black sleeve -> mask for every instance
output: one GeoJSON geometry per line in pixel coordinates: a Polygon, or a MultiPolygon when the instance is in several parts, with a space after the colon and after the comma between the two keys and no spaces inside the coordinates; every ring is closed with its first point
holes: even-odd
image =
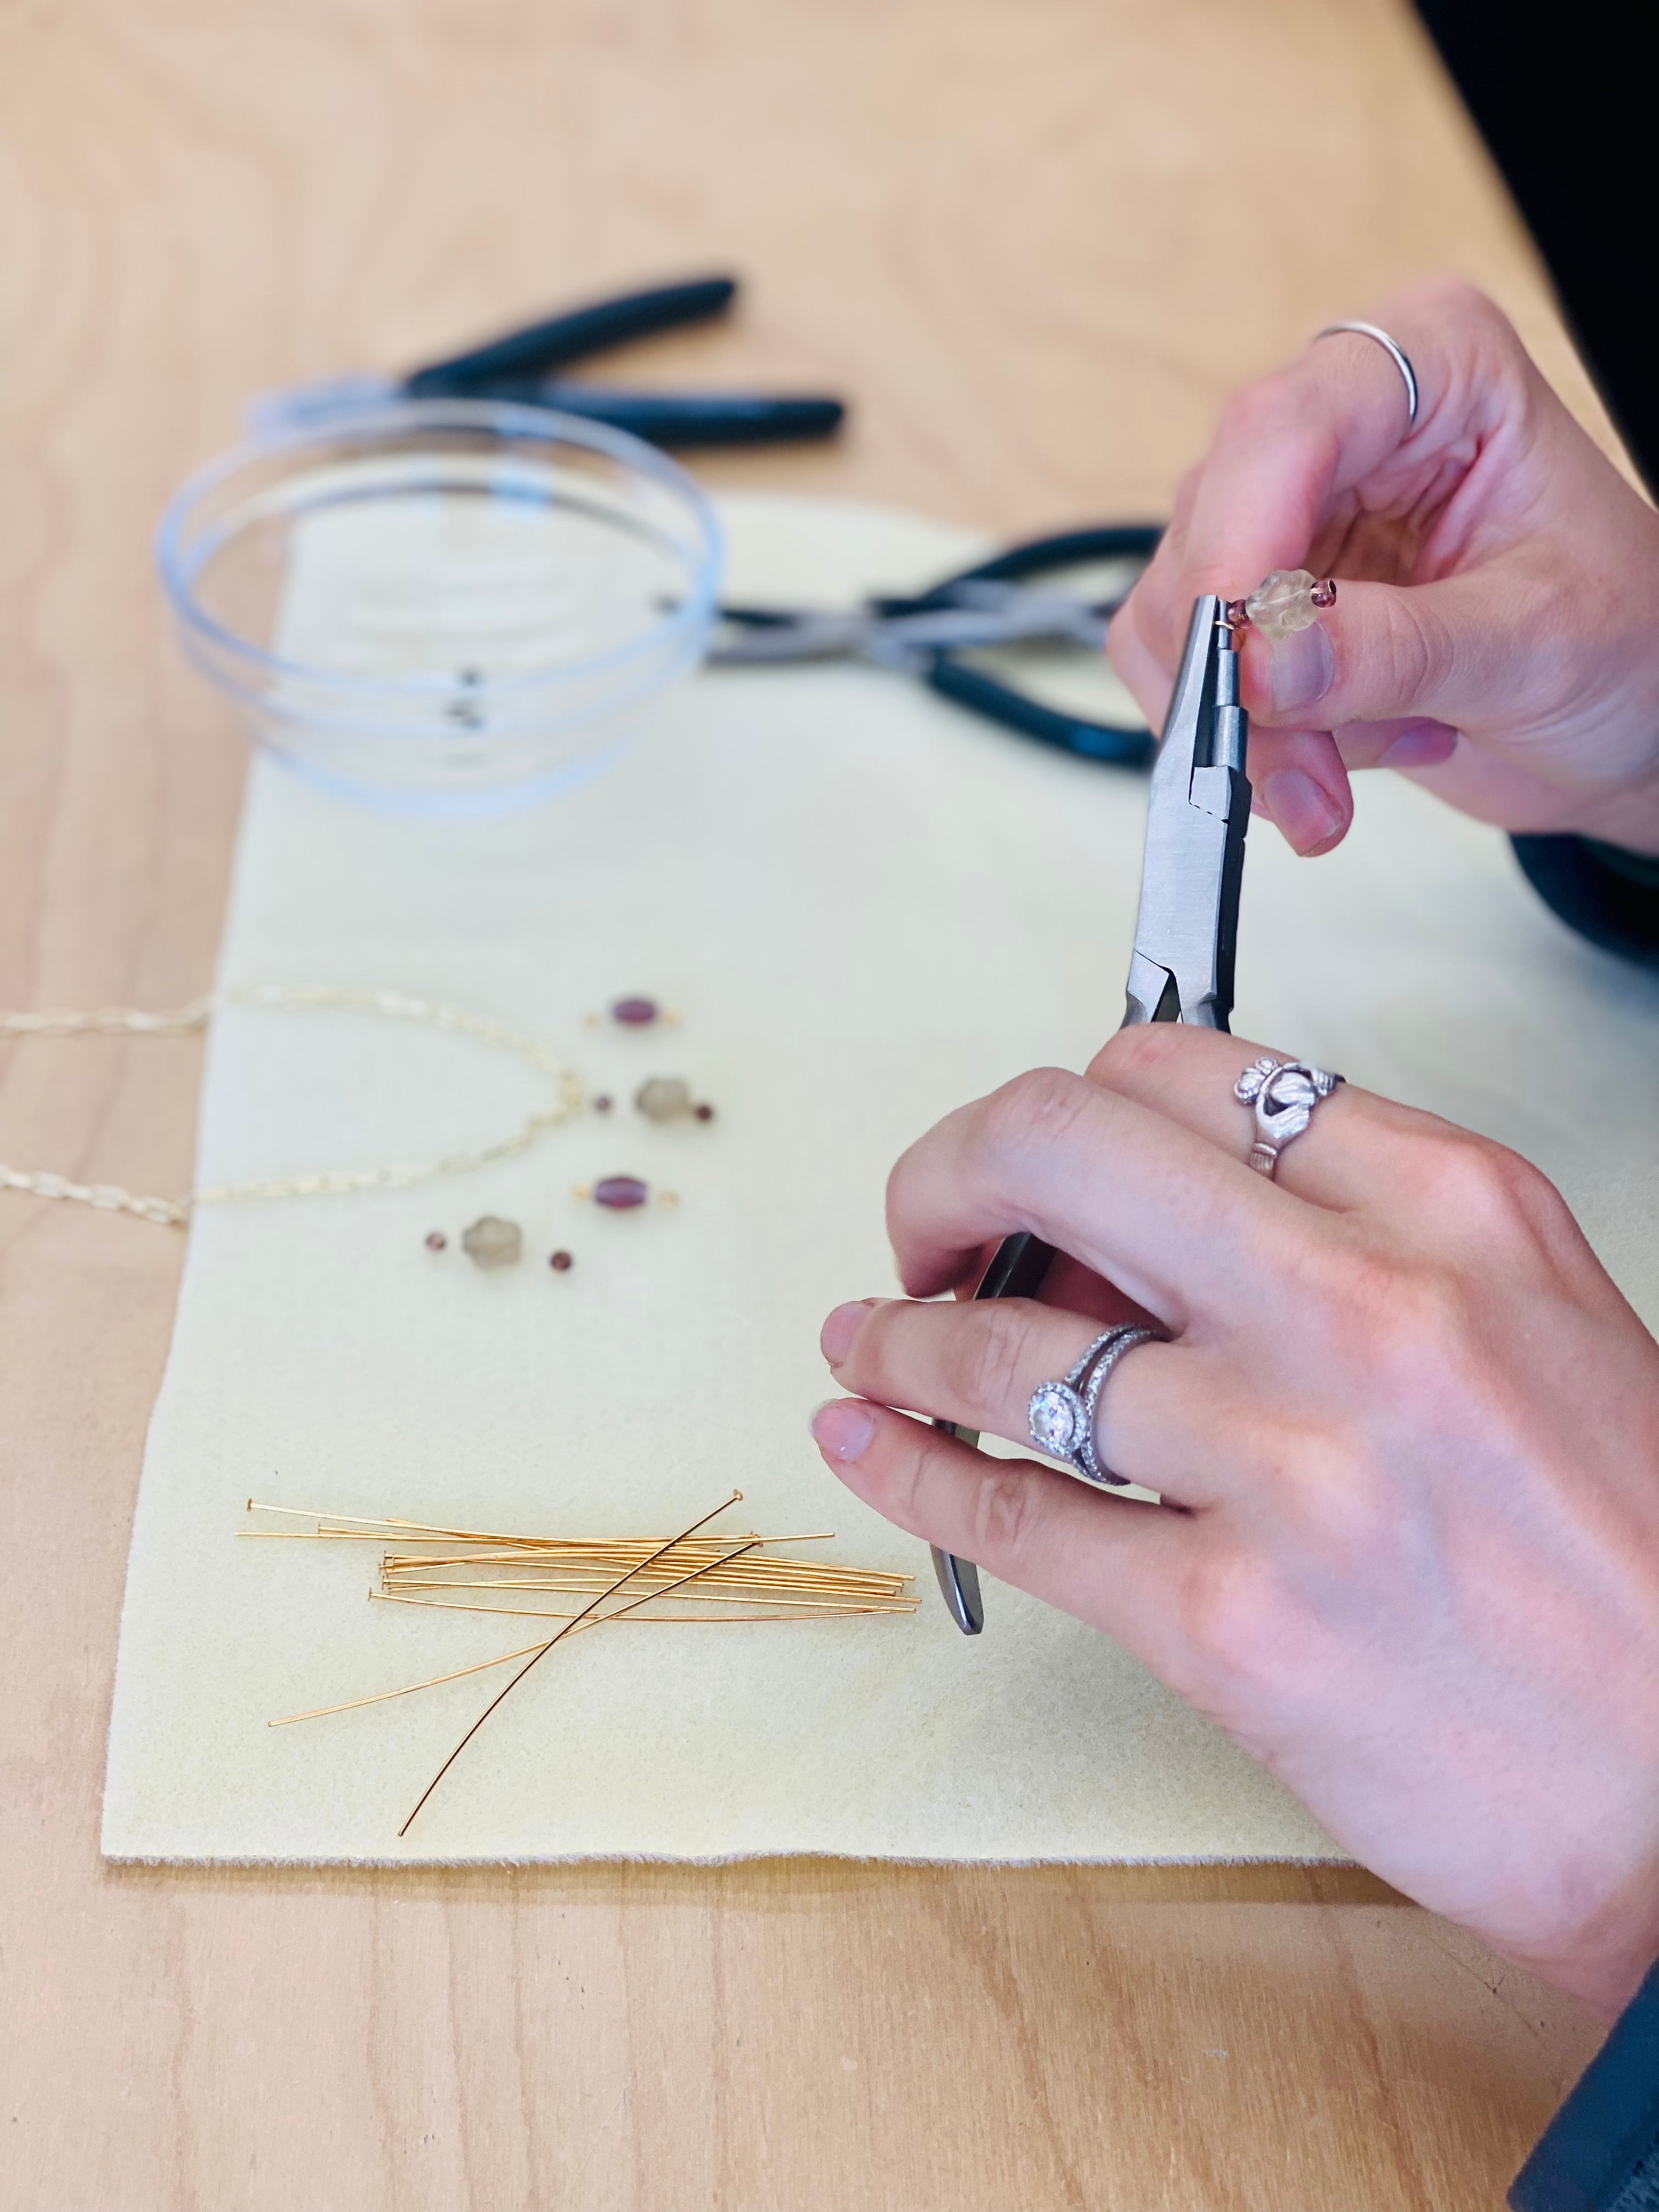
{"type": "MultiPolygon", "coordinates": [[[[1513,2212],[1659,2212],[1659,1966],[1656,1967],[1532,2154],[1509,2195],[1513,2212]]],[[[1565,922],[1601,948],[1646,965],[1659,967],[1659,860],[1574,836],[1525,836],[1511,840],[1528,880],[1565,922]]]]}
{"type": "Polygon", "coordinates": [[[1509,2194],[1512,2212],[1659,2212],[1659,1966],[1656,1966],[1532,2154],[1509,2194]]]}
{"type": "Polygon", "coordinates": [[[1596,841],[1570,835],[1515,836],[1511,841],[1523,872],[1541,897],[1568,926],[1607,951],[1646,965],[1659,966],[1659,857],[1638,854],[1596,841]]]}

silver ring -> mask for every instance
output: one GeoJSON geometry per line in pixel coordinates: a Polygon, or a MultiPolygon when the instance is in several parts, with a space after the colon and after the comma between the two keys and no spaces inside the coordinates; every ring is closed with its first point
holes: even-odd
{"type": "Polygon", "coordinates": [[[1266,1055],[1254,1062],[1235,1083],[1234,1096],[1243,1104],[1254,1107],[1257,1135],[1249,1155],[1249,1165],[1272,1179],[1281,1150],[1307,1129],[1316,1107],[1345,1081],[1344,1078],[1301,1061],[1283,1061],[1266,1055]]]}
{"type": "Polygon", "coordinates": [[[1142,1343],[1164,1340],[1159,1331],[1139,1323],[1119,1324],[1094,1340],[1063,1379],[1039,1384],[1028,1404],[1028,1429],[1032,1443],[1046,1455],[1066,1461],[1084,1478],[1097,1485],[1121,1486],[1129,1480],[1113,1473],[1098,1460],[1095,1447],[1095,1424],[1102,1390],[1111,1370],[1127,1351],[1142,1343]]]}
{"type": "Polygon", "coordinates": [[[1379,327],[1361,321],[1344,321],[1328,325],[1316,333],[1311,343],[1334,334],[1351,333],[1366,336],[1383,347],[1394,361],[1404,380],[1408,406],[1408,428],[1414,427],[1419,413],[1419,386],[1412,364],[1404,351],[1389,334],[1379,327]]]}

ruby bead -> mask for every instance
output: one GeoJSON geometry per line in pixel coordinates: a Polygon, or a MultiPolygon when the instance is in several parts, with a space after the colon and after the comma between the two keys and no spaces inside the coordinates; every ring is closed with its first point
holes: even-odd
{"type": "Polygon", "coordinates": [[[648,1186],[642,1179],[631,1176],[613,1176],[601,1179],[594,1185],[592,1194],[594,1201],[600,1206],[617,1210],[630,1209],[644,1205],[648,1196],[648,1186]]]}
{"type": "Polygon", "coordinates": [[[611,1010],[613,1019],[619,1024],[629,1026],[645,1026],[654,1023],[659,1018],[660,1011],[657,1002],[648,996],[624,997],[613,1003],[611,1010]]]}

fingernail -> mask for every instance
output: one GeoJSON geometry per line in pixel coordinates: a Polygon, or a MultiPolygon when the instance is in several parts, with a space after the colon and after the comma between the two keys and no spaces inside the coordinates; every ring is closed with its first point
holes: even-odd
{"type": "Polygon", "coordinates": [[[842,1304],[833,1310],[822,1327],[820,1341],[822,1353],[831,1366],[838,1366],[844,1361],[871,1310],[880,1301],[873,1299],[842,1304]]]}
{"type": "Polygon", "coordinates": [[[1338,836],[1343,825],[1343,817],[1326,790],[1310,775],[1299,769],[1285,769],[1268,775],[1261,786],[1261,798],[1265,809],[1285,838],[1299,854],[1315,852],[1338,836]]]}
{"type": "Polygon", "coordinates": [[[862,1456],[875,1432],[875,1416],[863,1402],[852,1398],[829,1401],[817,1410],[811,1423],[811,1432],[819,1447],[831,1457],[843,1462],[855,1462],[862,1456]]]}
{"type": "Polygon", "coordinates": [[[1316,622],[1291,636],[1273,641],[1270,649],[1270,680],[1274,712],[1280,714],[1304,709],[1324,696],[1334,678],[1334,657],[1330,641],[1322,625],[1316,622]]]}
{"type": "Polygon", "coordinates": [[[1379,767],[1401,769],[1434,764],[1449,757],[1456,744],[1456,732],[1449,726],[1437,721],[1424,721],[1399,732],[1379,758],[1379,767]]]}

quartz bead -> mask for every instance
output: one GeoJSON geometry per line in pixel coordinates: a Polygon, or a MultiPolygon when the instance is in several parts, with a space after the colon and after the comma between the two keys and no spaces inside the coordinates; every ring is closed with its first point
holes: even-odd
{"type": "Polygon", "coordinates": [[[522,1254],[522,1231],[518,1224],[497,1216],[485,1215],[467,1227],[461,1237],[462,1249],[477,1267],[487,1271],[519,1263],[522,1254]]]}
{"type": "Polygon", "coordinates": [[[593,1185],[592,1195],[597,1204],[615,1210],[625,1210],[643,1206],[648,1196],[648,1187],[645,1181],[636,1176],[623,1175],[604,1177],[593,1185]]]}
{"type": "Polygon", "coordinates": [[[665,1122],[682,1117],[692,1111],[693,1103],[690,1085],[680,1079],[654,1077],[643,1083],[635,1095],[634,1103],[637,1110],[647,1118],[658,1122],[665,1122]]]}
{"type": "Polygon", "coordinates": [[[1270,641],[1287,638],[1311,626],[1322,611],[1334,603],[1334,583],[1319,581],[1308,570],[1273,571],[1243,602],[1244,610],[1252,623],[1270,641]]]}

